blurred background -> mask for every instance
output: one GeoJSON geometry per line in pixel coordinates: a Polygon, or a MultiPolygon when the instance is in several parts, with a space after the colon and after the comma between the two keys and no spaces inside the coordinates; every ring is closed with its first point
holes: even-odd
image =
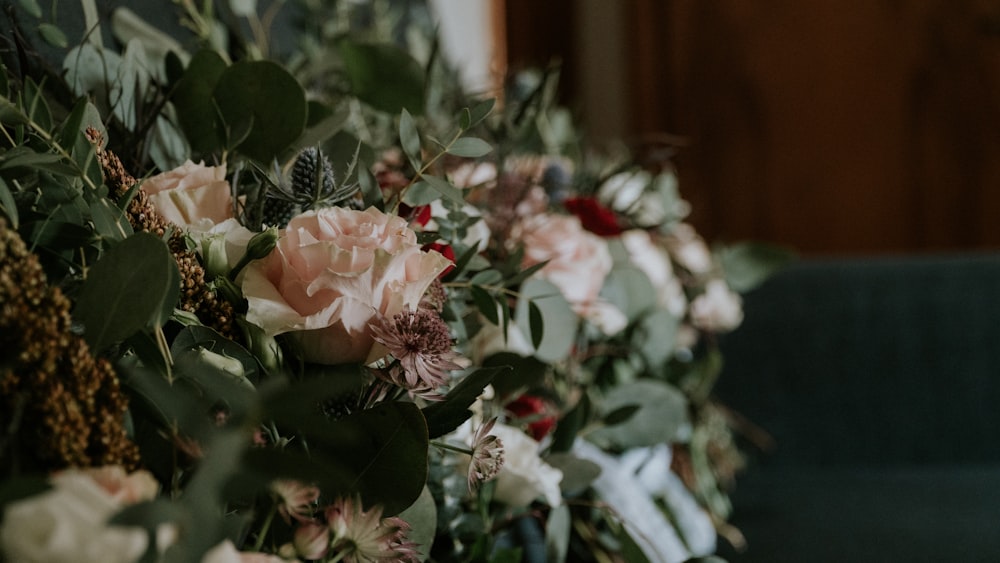
{"type": "Polygon", "coordinates": [[[510,69],[559,63],[563,73],[563,100],[573,108],[593,138],[620,138],[630,143],[674,145],[682,195],[693,204],[692,223],[710,240],[756,239],[793,247],[805,256],[856,255],[980,250],[1000,247],[1000,23],[1000,2],[961,0],[630,0],[615,2],[596,0],[491,0],[503,6],[504,21],[497,23],[510,69]]]}

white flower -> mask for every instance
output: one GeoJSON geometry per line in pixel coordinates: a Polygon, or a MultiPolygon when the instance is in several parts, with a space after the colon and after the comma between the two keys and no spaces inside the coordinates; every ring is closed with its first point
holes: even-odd
{"type": "Polygon", "coordinates": [[[189,235],[199,245],[198,250],[204,262],[207,272],[213,276],[225,275],[236,265],[246,252],[247,246],[254,233],[242,225],[235,219],[228,219],[218,224],[207,221],[200,221],[190,226],[189,235]]]}
{"type": "MultiPolygon", "coordinates": [[[[10,504],[5,510],[0,539],[4,554],[10,561],[22,563],[111,563],[136,561],[147,549],[147,533],[138,527],[107,526],[107,520],[128,504],[149,497],[151,478],[141,477],[133,482],[111,473],[106,474],[94,471],[67,470],[52,477],[53,488],[47,492],[10,504]]],[[[157,536],[161,548],[171,541],[177,530],[165,525],[157,536]]]]}
{"type": "Polygon", "coordinates": [[[459,188],[486,187],[494,187],[498,176],[496,165],[490,162],[466,162],[447,172],[448,176],[454,186],[459,188]]]}
{"type": "Polygon", "coordinates": [[[627,327],[628,323],[628,318],[618,307],[611,303],[599,300],[581,307],[578,311],[580,315],[604,334],[609,336],[613,336],[619,333],[627,327]]]}
{"type": "Polygon", "coordinates": [[[690,308],[691,322],[697,328],[711,332],[726,332],[734,329],[742,322],[743,316],[742,301],[741,297],[730,289],[723,279],[713,279],[706,284],[704,292],[693,300],[690,308]]]}
{"type": "Polygon", "coordinates": [[[697,275],[708,274],[713,268],[714,264],[711,253],[706,243],[690,224],[680,223],[673,228],[667,239],[667,246],[677,262],[692,273],[697,275]]]}
{"type": "Polygon", "coordinates": [[[561,471],[545,463],[538,455],[539,443],[517,428],[502,424],[496,424],[491,433],[504,443],[505,462],[496,479],[495,499],[513,507],[525,507],[538,497],[542,497],[551,506],[561,505],[562,498],[559,486],[563,476],[561,471]]]}
{"type": "Polygon", "coordinates": [[[233,217],[233,202],[230,186],[226,178],[226,166],[208,166],[188,160],[178,168],[149,178],[142,185],[156,211],[167,220],[179,226],[186,227],[205,219],[218,223],[233,217]]]}

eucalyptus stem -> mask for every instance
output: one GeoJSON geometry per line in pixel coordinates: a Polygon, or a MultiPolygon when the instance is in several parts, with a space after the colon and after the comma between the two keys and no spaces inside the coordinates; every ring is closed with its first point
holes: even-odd
{"type": "Polygon", "coordinates": [[[465,131],[460,127],[452,140],[445,145],[443,149],[423,164],[413,177],[404,187],[399,190],[395,196],[396,200],[393,209],[393,213],[396,214],[406,192],[442,157],[447,154],[449,149],[461,138],[465,131]]]}
{"type": "Polygon", "coordinates": [[[278,510],[278,505],[274,502],[260,530],[256,541],[252,549],[253,551],[258,552],[262,549],[268,531],[278,510]]]}

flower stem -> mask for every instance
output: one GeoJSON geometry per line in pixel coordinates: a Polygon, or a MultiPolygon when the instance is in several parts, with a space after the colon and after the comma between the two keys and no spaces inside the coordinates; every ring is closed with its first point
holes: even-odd
{"type": "Polygon", "coordinates": [[[442,442],[434,441],[430,441],[430,445],[432,445],[442,449],[464,454],[472,456],[474,453],[472,450],[455,446],[442,442]]]}
{"type": "Polygon", "coordinates": [[[278,507],[277,503],[274,503],[262,526],[252,550],[252,551],[259,552],[262,548],[268,531],[272,523],[278,507]]]}

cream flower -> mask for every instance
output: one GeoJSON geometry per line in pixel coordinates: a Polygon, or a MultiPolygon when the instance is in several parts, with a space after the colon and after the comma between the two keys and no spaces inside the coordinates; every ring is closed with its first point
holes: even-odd
{"type": "Polygon", "coordinates": [[[143,182],[142,188],[148,195],[150,201],[158,213],[174,224],[185,227],[201,224],[203,228],[205,219],[217,224],[234,217],[232,196],[229,183],[226,179],[226,165],[213,167],[188,160],[178,168],[152,177],[143,182]]]}
{"type": "MultiPolygon", "coordinates": [[[[53,488],[46,492],[8,505],[4,513],[3,526],[0,530],[0,545],[8,560],[22,563],[108,563],[136,561],[146,551],[148,543],[147,532],[137,527],[108,526],[108,519],[129,504],[153,498],[156,492],[155,480],[146,471],[128,475],[120,467],[94,470],[67,470],[52,476],[53,488]]],[[[176,531],[171,527],[163,525],[158,534],[158,541],[161,548],[172,540],[176,531]]]]}
{"type": "Polygon", "coordinates": [[[525,507],[537,498],[541,497],[551,506],[559,506],[562,501],[560,485],[563,476],[561,471],[545,463],[539,456],[539,443],[517,428],[502,424],[496,424],[491,433],[502,442],[504,447],[504,464],[497,475],[494,495],[497,500],[513,507],[525,507]]]}
{"type": "Polygon", "coordinates": [[[743,319],[742,299],[739,295],[731,290],[724,280],[714,279],[707,283],[704,292],[693,300],[690,308],[691,322],[697,328],[711,332],[728,332],[739,326],[743,319]]]}
{"type": "Polygon", "coordinates": [[[360,211],[333,207],[304,213],[292,219],[272,253],[266,259],[253,262],[246,270],[242,285],[249,307],[246,319],[263,329],[267,337],[288,332],[298,341],[305,361],[327,364],[374,361],[385,355],[385,347],[376,344],[368,324],[377,316],[391,317],[407,309],[417,308],[427,288],[452,263],[439,253],[422,251],[415,234],[401,217],[386,214],[374,208],[360,211]]]}

